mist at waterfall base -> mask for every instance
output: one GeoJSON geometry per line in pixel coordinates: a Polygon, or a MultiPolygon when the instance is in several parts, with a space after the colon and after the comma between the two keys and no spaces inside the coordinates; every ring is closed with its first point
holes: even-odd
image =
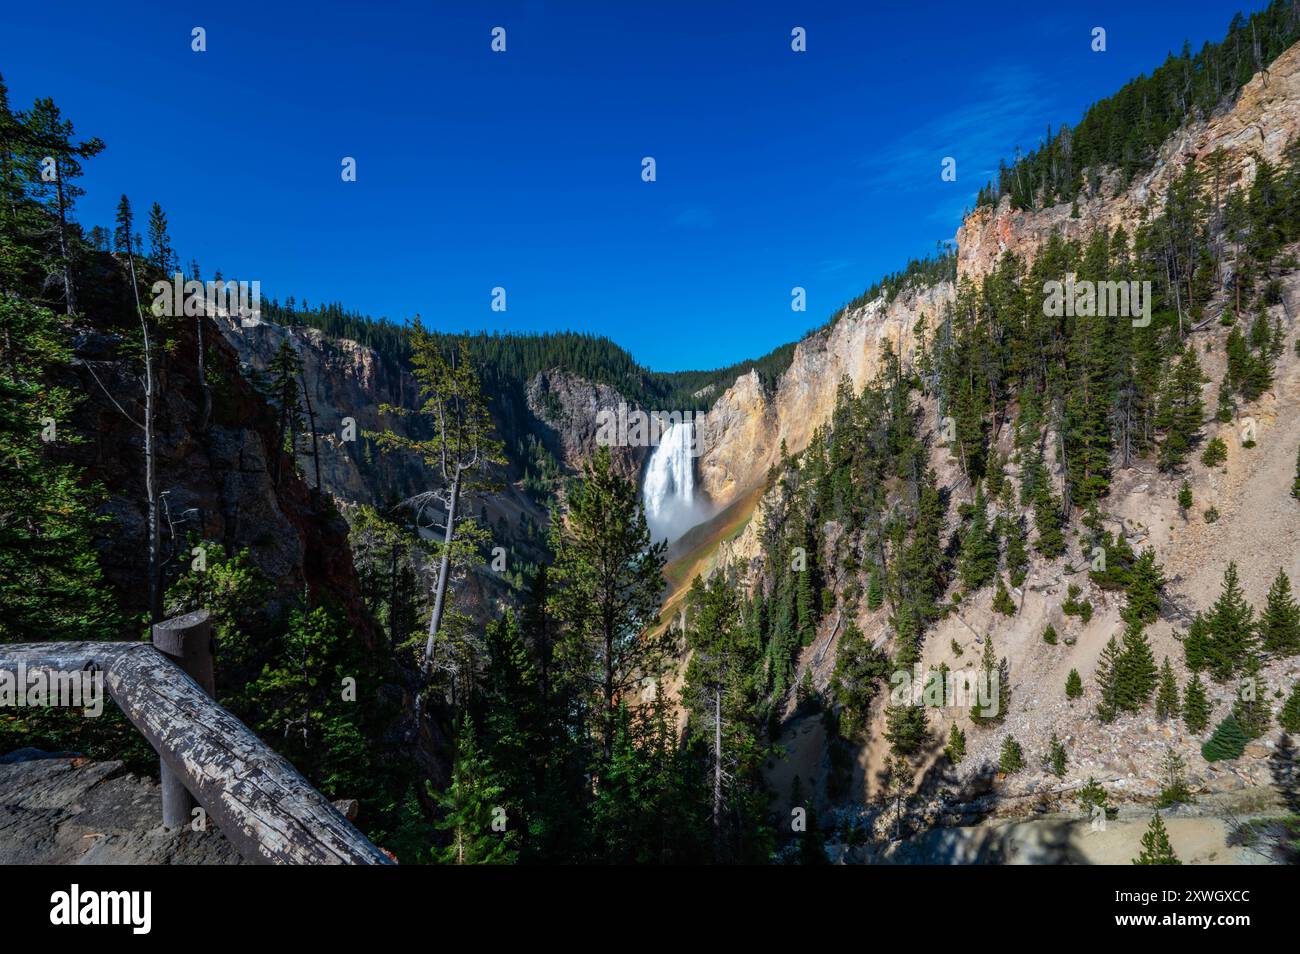
{"type": "Polygon", "coordinates": [[[693,423],[674,423],[664,432],[647,465],[642,492],[648,526],[653,540],[674,542],[688,530],[712,516],[714,508],[695,494],[694,459],[692,453],[693,423]]]}

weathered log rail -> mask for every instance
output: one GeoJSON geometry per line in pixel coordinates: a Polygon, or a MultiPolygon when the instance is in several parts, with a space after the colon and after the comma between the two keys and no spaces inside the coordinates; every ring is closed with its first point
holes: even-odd
{"type": "Polygon", "coordinates": [[[165,825],[174,826],[190,823],[190,794],[245,859],[257,863],[306,864],[385,864],[392,863],[289,763],[210,696],[212,674],[207,614],[202,612],[157,624],[153,643],[113,642],[0,644],[0,670],[52,675],[101,670],[107,692],[161,757],[165,825]]]}

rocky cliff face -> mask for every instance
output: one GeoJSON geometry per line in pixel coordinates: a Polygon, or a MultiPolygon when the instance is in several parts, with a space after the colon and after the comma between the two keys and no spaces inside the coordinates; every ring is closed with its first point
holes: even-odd
{"type": "Polygon", "coordinates": [[[830,419],[840,378],[847,376],[856,392],[877,375],[887,346],[906,360],[914,353],[918,320],[928,315],[931,328],[955,289],[947,282],[925,289],[905,292],[889,303],[880,298],[841,317],[835,324],[804,339],[796,347],[791,365],[780,378],[774,393],[766,394],[755,371],[741,377],[716,400],[701,428],[702,453],[698,461],[699,483],[717,506],[727,506],[762,483],[771,465],[778,460],[782,441],[792,455],[807,447],[815,429],[830,419]]]}
{"type": "MultiPolygon", "coordinates": [[[[1240,761],[1209,764],[1201,757],[1199,738],[1145,713],[1104,724],[1095,718],[1097,669],[1106,640],[1123,629],[1120,598],[1097,590],[1086,577],[1087,554],[1073,551],[1061,560],[1047,561],[1034,553],[1025,587],[1011,591],[1017,613],[1009,620],[993,609],[990,590],[969,595],[925,636],[922,667],[959,667],[979,654],[987,634],[1009,663],[1013,704],[1001,732],[968,732],[967,758],[956,775],[970,782],[986,763],[996,763],[1002,738],[1010,733],[1030,752],[1044,752],[1054,731],[1070,751],[1065,783],[1033,769],[999,783],[1001,792],[1018,798],[1041,797],[1095,775],[1117,799],[1151,799],[1160,791],[1160,763],[1169,749],[1185,759],[1193,792],[1200,793],[1262,792],[1270,783],[1268,756],[1276,748],[1276,729],[1253,743],[1240,761]],[[1073,583],[1096,605],[1088,623],[1064,615],[1061,607],[1073,583]],[[1083,698],[1070,702],[1060,690],[1072,668],[1083,676],[1083,698]],[[1046,646],[1041,636],[1049,622],[1061,636],[1060,648],[1046,646]]],[[[1238,558],[1246,597],[1258,609],[1279,567],[1293,579],[1300,575],[1297,512],[1289,493],[1300,435],[1300,358],[1290,346],[1300,328],[1300,273],[1293,271],[1281,278],[1279,300],[1266,314],[1282,326],[1288,345],[1278,358],[1272,388],[1231,423],[1205,422],[1204,436],[1223,438],[1230,454],[1222,469],[1193,465],[1186,475],[1161,474],[1147,460],[1118,471],[1102,512],[1108,527],[1121,527],[1134,548],[1152,547],[1169,580],[1165,595],[1173,608],[1146,631],[1157,660],[1168,655],[1180,686],[1188,682],[1181,639],[1191,615],[1214,602],[1228,559],[1238,558]],[[1175,498],[1185,475],[1197,502],[1194,516],[1180,514],[1175,498]],[[1242,442],[1240,427],[1247,415],[1257,424],[1252,447],[1242,442]],[[1211,505],[1222,514],[1212,524],[1199,513],[1211,505]]],[[[1295,46],[1250,81],[1230,105],[1170,137],[1153,169],[1123,188],[1116,175],[1104,175],[1098,195],[1080,201],[1076,218],[1069,203],[1031,213],[1011,211],[1008,201],[969,215],[957,235],[959,280],[981,278],[1009,251],[1031,261],[1054,232],[1078,240],[1101,228],[1134,230],[1151,202],[1158,208],[1168,187],[1189,160],[1203,161],[1217,149],[1227,157],[1222,190],[1252,182],[1259,156],[1275,163],[1300,131],[1300,46],[1295,46]]],[[[747,434],[739,412],[721,433],[722,445],[709,448],[718,459],[733,455],[726,442],[758,441],[780,429],[782,399],[810,414],[806,431],[831,413],[835,380],[822,381],[822,400],[808,398],[816,389],[792,387],[800,375],[791,373],[769,402],[743,379],[723,397],[735,408],[751,406],[753,420],[767,423],[747,434]]],[[[761,522],[762,502],[745,532],[720,546],[717,561],[749,581],[764,570],[756,526],[761,522]]],[[[829,682],[843,619],[837,608],[799,662],[820,688],[829,682]]],[[[888,753],[883,714],[877,712],[868,743],[859,753],[854,785],[871,794],[888,753]]],[[[1227,328],[1211,321],[1194,338],[1207,382],[1218,382],[1224,374],[1227,328]]],[[[848,610],[864,634],[877,646],[888,646],[894,632],[887,609],[871,611],[856,602],[848,610]]],[[[952,491],[954,505],[971,498],[946,449],[935,446],[930,457],[941,485],[952,491]]],[[[1269,688],[1293,686],[1300,672],[1294,659],[1269,661],[1262,676],[1269,688]]],[[[1236,686],[1211,686],[1216,719],[1232,708],[1236,686]]],[[[819,354],[832,352],[833,330],[823,346],[804,341],[796,357],[812,366],[819,354]]],[[[867,323],[866,336],[885,333],[886,322],[868,307],[857,319],[867,323]]],[[[822,743],[814,739],[802,751],[815,767],[825,755],[822,743]]],[[[1011,436],[1005,423],[998,438],[1004,455],[1012,456],[1011,436]]],[[[802,743],[797,731],[784,739],[797,762],[802,743]]],[[[1207,407],[1215,407],[1216,385],[1208,383],[1202,395],[1207,407]]],[[[860,360],[864,350],[850,340],[846,354],[860,360]]],[[[901,340],[906,340],[909,314],[901,314],[901,340]]],[[[833,358],[822,365],[832,375],[839,369],[833,358]]],[[[1281,258],[1300,253],[1294,245],[1281,258]]],[[[950,509],[949,532],[957,516],[950,509]]]]}
{"type": "MultiPolygon", "coordinates": [[[[619,413],[620,405],[628,405],[627,399],[609,385],[594,383],[560,369],[537,373],[528,383],[526,391],[527,407],[537,420],[546,448],[570,471],[578,473],[597,451],[600,412],[619,413]]],[[[650,448],[611,446],[611,453],[616,470],[627,477],[638,479],[650,448]]]]}
{"type": "MultiPolygon", "coordinates": [[[[315,328],[291,328],[264,321],[252,327],[241,327],[238,321],[219,316],[216,320],[227,342],[236,350],[242,364],[256,374],[264,373],[282,342],[290,340],[303,363],[303,375],[318,434],[321,487],[345,502],[383,506],[428,489],[426,469],[417,455],[403,451],[378,453],[364,436],[364,432],[390,428],[409,438],[425,438],[417,418],[380,417],[379,410],[383,403],[415,410],[420,404],[419,386],[410,374],[372,349],[347,339],[332,339],[315,328]],[[353,419],[356,441],[343,440],[344,417],[353,419]]],[[[310,483],[316,479],[310,435],[306,433],[295,445],[298,469],[310,483]]]]}
{"type": "MultiPolygon", "coordinates": [[[[280,605],[307,593],[343,604],[355,631],[368,640],[374,637],[373,624],[360,610],[357,579],[347,541],[347,525],[335,511],[314,501],[307,485],[288,468],[278,487],[272,476],[276,436],[272,409],[240,373],[238,357],[208,320],[204,321],[212,413],[202,421],[196,325],[193,319],[179,321],[169,333],[175,343],[160,360],[156,436],[165,577],[172,579],[190,563],[189,536],[219,543],[229,552],[245,548],[274,586],[273,604],[280,605]]],[[[142,430],[122,412],[142,421],[142,390],[129,368],[117,358],[118,330],[97,322],[88,322],[73,331],[75,389],[86,396],[72,423],[87,439],[69,447],[68,455],[108,491],[102,510],[113,520],[101,543],[104,573],[123,596],[124,609],[141,612],[147,604],[146,518],[142,430]]]]}
{"type": "MultiPolygon", "coordinates": [[[[881,351],[887,341],[906,359],[914,349],[916,322],[924,313],[934,322],[955,289],[949,282],[918,292],[901,295],[893,303],[872,302],[798,344],[791,366],[783,375],[774,394],[764,394],[755,373],[740,377],[715,403],[704,431],[704,452],[698,464],[701,485],[717,504],[726,506],[759,484],[778,455],[782,439],[792,454],[805,449],[814,429],[829,419],[840,377],[847,374],[858,389],[878,371],[881,351]]],[[[1217,148],[1225,152],[1230,177],[1221,188],[1254,178],[1254,153],[1275,163],[1300,127],[1300,47],[1292,47],[1246,85],[1234,102],[1204,121],[1189,125],[1166,143],[1154,168],[1121,190],[1116,174],[1103,175],[1097,195],[1080,201],[1078,218],[1072,217],[1069,203],[1036,212],[1013,211],[1007,198],[995,208],[982,207],[969,216],[957,232],[958,278],[978,278],[991,271],[1001,253],[1013,251],[1029,261],[1055,230],[1066,238],[1080,238],[1099,228],[1123,225],[1131,235],[1150,197],[1160,198],[1188,160],[1202,161],[1217,148]]]]}
{"type": "Polygon", "coordinates": [[[1002,252],[1014,252],[1031,263],[1036,252],[1056,230],[1066,239],[1081,238],[1102,227],[1113,230],[1122,225],[1131,236],[1143,209],[1154,196],[1158,202],[1189,160],[1201,163],[1217,149],[1226,155],[1224,190],[1252,181],[1256,164],[1253,153],[1275,164],[1300,127],[1300,46],[1293,46],[1245,85],[1233,102],[1203,121],[1187,125],[1163,144],[1156,166],[1123,189],[1115,173],[1104,175],[1096,196],[1080,198],[1077,218],[1072,216],[1070,203],[1035,212],[1013,211],[1005,196],[996,208],[982,207],[969,216],[957,233],[959,277],[979,277],[989,272],[1002,252]]]}
{"type": "MultiPolygon", "coordinates": [[[[320,486],[344,502],[386,506],[435,486],[437,477],[417,455],[405,451],[377,452],[364,437],[364,432],[388,429],[415,439],[428,438],[427,424],[417,416],[402,418],[378,413],[382,404],[418,410],[422,402],[418,384],[410,373],[373,349],[348,339],[332,338],[313,328],[283,326],[265,321],[247,329],[231,319],[216,318],[226,341],[236,350],[243,365],[254,374],[264,373],[282,342],[289,340],[300,356],[320,441],[320,486]],[[355,420],[357,441],[348,443],[341,439],[344,417],[355,420]]],[[[611,386],[593,383],[559,368],[536,374],[525,387],[526,410],[532,420],[511,420],[516,411],[502,395],[488,395],[489,405],[500,430],[533,430],[566,471],[578,474],[595,451],[598,412],[616,409],[627,400],[611,386]]],[[[539,513],[510,485],[488,500],[489,513],[503,512],[514,518],[525,508],[535,520],[539,513]]],[[[637,477],[646,456],[646,448],[612,448],[620,472],[637,477]]],[[[315,472],[309,435],[303,435],[296,445],[298,470],[312,483],[315,472]]],[[[517,460],[510,468],[510,477],[519,477],[517,460]]]]}

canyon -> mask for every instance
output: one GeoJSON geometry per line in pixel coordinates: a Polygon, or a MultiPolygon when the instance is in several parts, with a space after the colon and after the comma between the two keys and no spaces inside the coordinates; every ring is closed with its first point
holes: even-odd
{"type": "MultiPolygon", "coordinates": [[[[1221,155],[1222,189],[1250,184],[1259,158],[1278,162],[1300,127],[1300,47],[1292,47],[1213,114],[1181,129],[1166,142],[1153,166],[1126,183],[1108,169],[1074,202],[1033,210],[1014,209],[1008,197],[968,212],[955,235],[957,281],[913,282],[850,308],[796,343],[788,365],[767,385],[756,369],[707,388],[708,412],[669,428],[656,446],[614,441],[615,469],[638,482],[652,535],[675,544],[666,608],[674,615],[693,576],[724,572],[750,587],[763,571],[761,538],[772,466],[806,450],[816,430],[830,420],[843,381],[856,392],[878,376],[890,352],[909,366],[963,284],[987,277],[1007,253],[1030,263],[1052,235],[1081,240],[1099,229],[1131,231],[1151,213],[1185,165],[1221,155]]],[[[1097,702],[1092,689],[1074,703],[1057,698],[1067,671],[1076,668],[1091,685],[1105,640],[1120,627],[1118,601],[1096,593],[1097,613],[1084,625],[1066,618],[1059,608],[1071,583],[1087,584],[1083,554],[1073,551],[1057,561],[1033,557],[1024,586],[1012,588],[1018,616],[1009,624],[995,615],[988,592],[974,594],[927,636],[923,665],[952,665],[952,646],[975,658],[991,633],[1009,661],[1015,705],[1009,726],[1028,749],[1041,750],[1058,731],[1076,755],[1064,793],[1086,773],[1096,774],[1119,799],[1151,799],[1161,753],[1172,747],[1192,765],[1192,787],[1206,796],[1267,789],[1270,738],[1255,743],[1254,760],[1220,767],[1201,763],[1195,740],[1145,717],[1104,725],[1089,717],[1097,702]],[[1039,636],[1048,624],[1067,635],[1062,652],[1045,652],[1039,636]]],[[[1178,487],[1144,461],[1120,470],[1101,517],[1135,546],[1152,546],[1169,573],[1171,600],[1187,612],[1206,608],[1216,590],[1225,553],[1251,554],[1242,570],[1246,596],[1258,605],[1278,567],[1300,579],[1300,527],[1282,501],[1300,431],[1300,361],[1290,349],[1280,358],[1273,387],[1250,410],[1254,448],[1246,447],[1236,423],[1206,422],[1206,436],[1220,436],[1231,450],[1226,468],[1192,474],[1189,486],[1198,500],[1212,501],[1221,515],[1215,524],[1188,525],[1173,503],[1178,487]]],[[[309,476],[319,464],[322,486],[343,502],[387,506],[427,488],[428,469],[412,455],[375,455],[364,441],[347,445],[336,437],[343,417],[353,417],[362,431],[420,425],[383,421],[380,404],[419,409],[420,394],[408,372],[371,348],[312,329],[264,323],[251,329],[227,320],[220,330],[248,373],[264,370],[281,342],[288,339],[303,359],[324,450],[315,461],[299,445],[299,470],[309,476]]],[[[556,366],[523,381],[523,405],[493,394],[492,411],[502,432],[534,436],[553,455],[567,477],[577,475],[601,445],[600,422],[621,408],[644,410],[617,388],[556,366]]],[[[839,798],[827,789],[827,743],[813,716],[800,715],[790,699],[777,740],[789,754],[769,779],[774,792],[786,793],[795,775],[811,781],[821,810],[836,811],[839,798]]],[[[854,621],[875,647],[890,646],[889,613],[859,605],[837,606],[799,657],[798,670],[818,691],[827,691],[844,627],[854,621]]],[[[513,527],[523,514],[540,524],[548,520],[547,505],[519,488],[523,463],[512,457],[504,487],[482,501],[488,518],[513,527]]],[[[853,788],[859,799],[873,799],[887,754],[880,713],[855,757],[853,788]]],[[[934,446],[928,462],[951,501],[944,533],[957,532],[957,509],[974,495],[946,447],[934,446]]],[[[1226,328],[1205,321],[1198,329],[1207,377],[1215,383],[1223,376],[1226,328]]],[[[1293,335],[1300,310],[1300,278],[1291,270],[1268,313],[1293,335]]],[[[1033,770],[1003,786],[1008,800],[1041,798],[1059,788],[1041,772],[1033,770]]],[[[1181,660],[1181,618],[1160,620],[1150,631],[1156,655],[1181,660]]],[[[477,604],[484,619],[509,602],[509,594],[484,582],[477,604]]],[[[1294,663],[1274,662],[1266,674],[1270,685],[1289,686],[1300,676],[1294,663]]],[[[971,738],[971,765],[996,761],[990,734],[971,738]]],[[[936,799],[923,812],[936,826],[962,814],[952,804],[936,799]]],[[[1012,428],[1005,422],[993,439],[1008,461],[1014,456],[1012,428]]],[[[837,571],[831,588],[839,594],[865,580],[837,571]]],[[[933,427],[939,413],[932,397],[921,399],[924,419],[933,427]]],[[[1218,318],[1227,304],[1220,296],[1208,304],[1207,318],[1218,318]]],[[[830,533],[822,564],[839,566],[830,533]]],[[[1231,694],[1219,689],[1213,701],[1222,712],[1231,694]]],[[[1062,480],[1059,462],[1047,462],[1054,483],[1062,480]]],[[[1207,383],[1204,398],[1212,406],[1216,386],[1207,383]]],[[[976,782],[971,768],[957,775],[976,782]]]]}

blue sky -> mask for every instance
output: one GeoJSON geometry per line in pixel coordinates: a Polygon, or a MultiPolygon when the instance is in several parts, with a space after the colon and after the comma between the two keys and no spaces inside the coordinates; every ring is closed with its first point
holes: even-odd
{"type": "Polygon", "coordinates": [[[885,273],[951,237],[979,187],[1017,144],[1032,148],[1044,133],[1190,43],[1221,39],[1234,12],[1259,10],[1265,2],[931,3],[629,3],[541,2],[92,3],[68,0],[57,5],[8,4],[0,20],[0,67],[16,106],[51,95],[83,135],[99,135],[109,148],[88,166],[79,220],[109,225],[118,195],[127,192],[140,213],[156,200],[167,210],[177,251],[229,276],[260,280],[267,297],[331,301],[396,321],[418,314],[436,328],[529,332],[570,328],[606,334],[654,370],[709,368],[756,356],[802,335],[885,273]],[[791,312],[790,289],[807,288],[808,311],[791,312]],[[641,181],[641,157],[656,157],[658,181],[641,181]],[[207,29],[207,53],[189,49],[193,26],[207,29]],[[340,181],[343,156],[357,158],[357,182],[340,181]],[[790,30],[806,28],[808,52],[791,52],[790,30]],[[1089,50],[1093,26],[1107,29],[1107,52],[1089,50]],[[507,288],[508,311],[490,310],[492,287],[507,288]],[[506,28],[507,52],[489,50],[494,26],[506,28]],[[944,156],[957,159],[957,182],[939,178],[944,156]]]}

